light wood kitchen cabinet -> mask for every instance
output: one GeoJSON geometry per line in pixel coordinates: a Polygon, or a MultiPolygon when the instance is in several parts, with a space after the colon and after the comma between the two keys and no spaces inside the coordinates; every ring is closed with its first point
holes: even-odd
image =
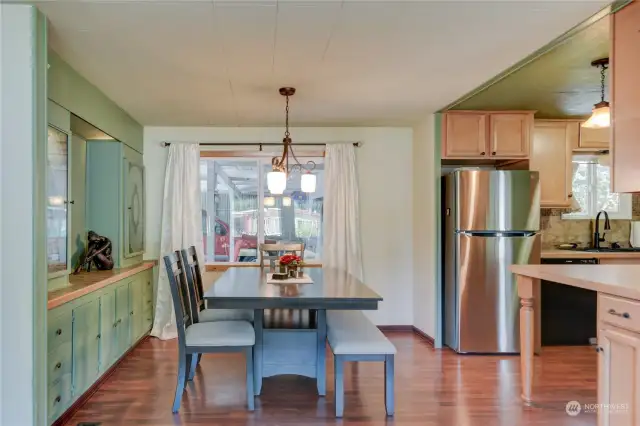
{"type": "Polygon", "coordinates": [[[610,74],[610,97],[612,126],[611,133],[612,137],[611,146],[612,188],[614,192],[640,192],[640,84],[638,84],[638,75],[640,67],[640,14],[640,1],[634,1],[611,16],[611,39],[612,43],[610,58],[611,67],[610,74]]]}
{"type": "Polygon", "coordinates": [[[567,207],[571,205],[572,201],[572,150],[579,137],[579,123],[575,121],[547,120],[535,120],[529,164],[530,170],[539,172],[541,192],[541,207],[567,207]]]}
{"type": "Polygon", "coordinates": [[[600,322],[598,333],[599,354],[598,371],[598,426],[637,426],[640,422],[640,374],[640,335],[629,331],[600,322]]]}
{"type": "Polygon", "coordinates": [[[529,157],[529,152],[534,113],[526,111],[520,112],[453,111],[443,114],[443,149],[442,154],[444,159],[525,159],[529,157]]]}
{"type": "Polygon", "coordinates": [[[489,153],[491,157],[516,158],[524,158],[529,157],[529,149],[533,119],[533,114],[524,114],[520,113],[516,114],[504,113],[499,114],[489,114],[490,124],[489,123],[490,134],[490,151],[489,153]]]}
{"type": "Polygon", "coordinates": [[[445,131],[444,144],[444,152],[443,157],[448,158],[479,158],[486,157],[487,115],[480,113],[448,113],[444,115],[444,127],[445,131]]]}
{"type": "Polygon", "coordinates": [[[600,149],[605,150],[610,148],[610,128],[588,128],[580,127],[580,135],[578,145],[577,147],[581,149],[600,149]]]}

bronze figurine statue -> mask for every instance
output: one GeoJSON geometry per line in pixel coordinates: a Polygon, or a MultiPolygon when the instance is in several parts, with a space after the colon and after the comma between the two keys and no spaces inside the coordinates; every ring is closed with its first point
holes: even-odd
{"type": "Polygon", "coordinates": [[[84,254],[82,255],[74,272],[75,275],[82,269],[90,273],[93,264],[97,270],[111,270],[114,266],[114,261],[112,257],[112,243],[107,237],[101,236],[92,231],[88,231],[88,246],[84,254]]]}

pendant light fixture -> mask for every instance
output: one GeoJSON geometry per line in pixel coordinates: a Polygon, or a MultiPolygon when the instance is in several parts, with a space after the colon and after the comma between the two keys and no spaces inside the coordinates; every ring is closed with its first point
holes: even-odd
{"type": "Polygon", "coordinates": [[[594,105],[591,116],[587,121],[582,124],[582,127],[589,128],[603,128],[610,127],[610,110],[609,103],[605,99],[605,73],[608,68],[609,62],[609,58],[604,58],[593,61],[590,65],[601,68],[601,101],[594,105]]]}
{"type": "Polygon", "coordinates": [[[308,193],[315,192],[316,184],[316,176],[310,173],[315,169],[316,164],[312,161],[308,161],[306,166],[301,164],[297,158],[293,150],[289,129],[289,97],[295,94],[296,89],[292,87],[283,87],[278,90],[281,95],[286,97],[286,106],[285,111],[286,115],[285,126],[286,126],[283,141],[283,152],[281,157],[272,157],[272,171],[267,174],[267,184],[269,191],[273,194],[283,194],[289,175],[293,172],[297,172],[301,173],[301,190],[308,193]],[[290,166],[290,154],[295,163],[290,166]]]}

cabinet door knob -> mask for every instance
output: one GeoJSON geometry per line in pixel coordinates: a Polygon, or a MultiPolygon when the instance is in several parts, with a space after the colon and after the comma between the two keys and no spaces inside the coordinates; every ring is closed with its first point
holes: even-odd
{"type": "Polygon", "coordinates": [[[134,315],[134,311],[132,311],[131,310],[130,315],[134,315]]]}
{"type": "Polygon", "coordinates": [[[101,339],[101,334],[98,334],[96,337],[96,339],[101,339]]]}
{"type": "Polygon", "coordinates": [[[55,369],[60,369],[62,364],[60,363],[62,362],[58,362],[55,367],[55,369]]]}
{"type": "Polygon", "coordinates": [[[572,198],[573,197],[573,193],[569,193],[568,196],[568,198],[572,198]]]}
{"type": "Polygon", "coordinates": [[[58,335],[58,336],[62,334],[62,330],[61,329],[57,329],[56,331],[56,335],[58,335]]]}
{"type": "Polygon", "coordinates": [[[484,156],[485,154],[485,152],[481,152],[481,155],[484,156]]]}
{"type": "Polygon", "coordinates": [[[601,353],[605,352],[603,351],[605,350],[601,347],[597,346],[596,348],[596,352],[601,353]]]}
{"type": "Polygon", "coordinates": [[[618,313],[615,309],[609,309],[608,313],[612,315],[628,319],[630,318],[630,314],[627,312],[622,313],[618,313]]]}
{"type": "Polygon", "coordinates": [[[494,151],[490,154],[492,155],[496,155],[496,152],[494,151]]]}
{"type": "Polygon", "coordinates": [[[57,396],[54,401],[54,403],[59,403],[61,401],[61,397],[59,396],[57,396]]]}
{"type": "Polygon", "coordinates": [[[69,201],[69,204],[75,204],[75,202],[76,201],[73,200],[69,201]]]}

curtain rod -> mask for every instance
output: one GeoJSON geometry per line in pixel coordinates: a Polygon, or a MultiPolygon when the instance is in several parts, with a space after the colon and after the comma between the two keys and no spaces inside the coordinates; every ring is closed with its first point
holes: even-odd
{"type": "MultiPolygon", "coordinates": [[[[252,142],[247,143],[243,142],[244,143],[200,143],[197,145],[204,146],[255,146],[259,147],[261,152],[263,146],[283,146],[283,143],[274,143],[268,142],[264,143],[252,142]]],[[[299,146],[326,146],[328,143],[293,143],[290,145],[299,146]]],[[[359,142],[353,142],[353,147],[361,147],[363,143],[359,142]]],[[[162,142],[161,145],[163,147],[167,147],[171,145],[171,142],[162,142]]]]}

